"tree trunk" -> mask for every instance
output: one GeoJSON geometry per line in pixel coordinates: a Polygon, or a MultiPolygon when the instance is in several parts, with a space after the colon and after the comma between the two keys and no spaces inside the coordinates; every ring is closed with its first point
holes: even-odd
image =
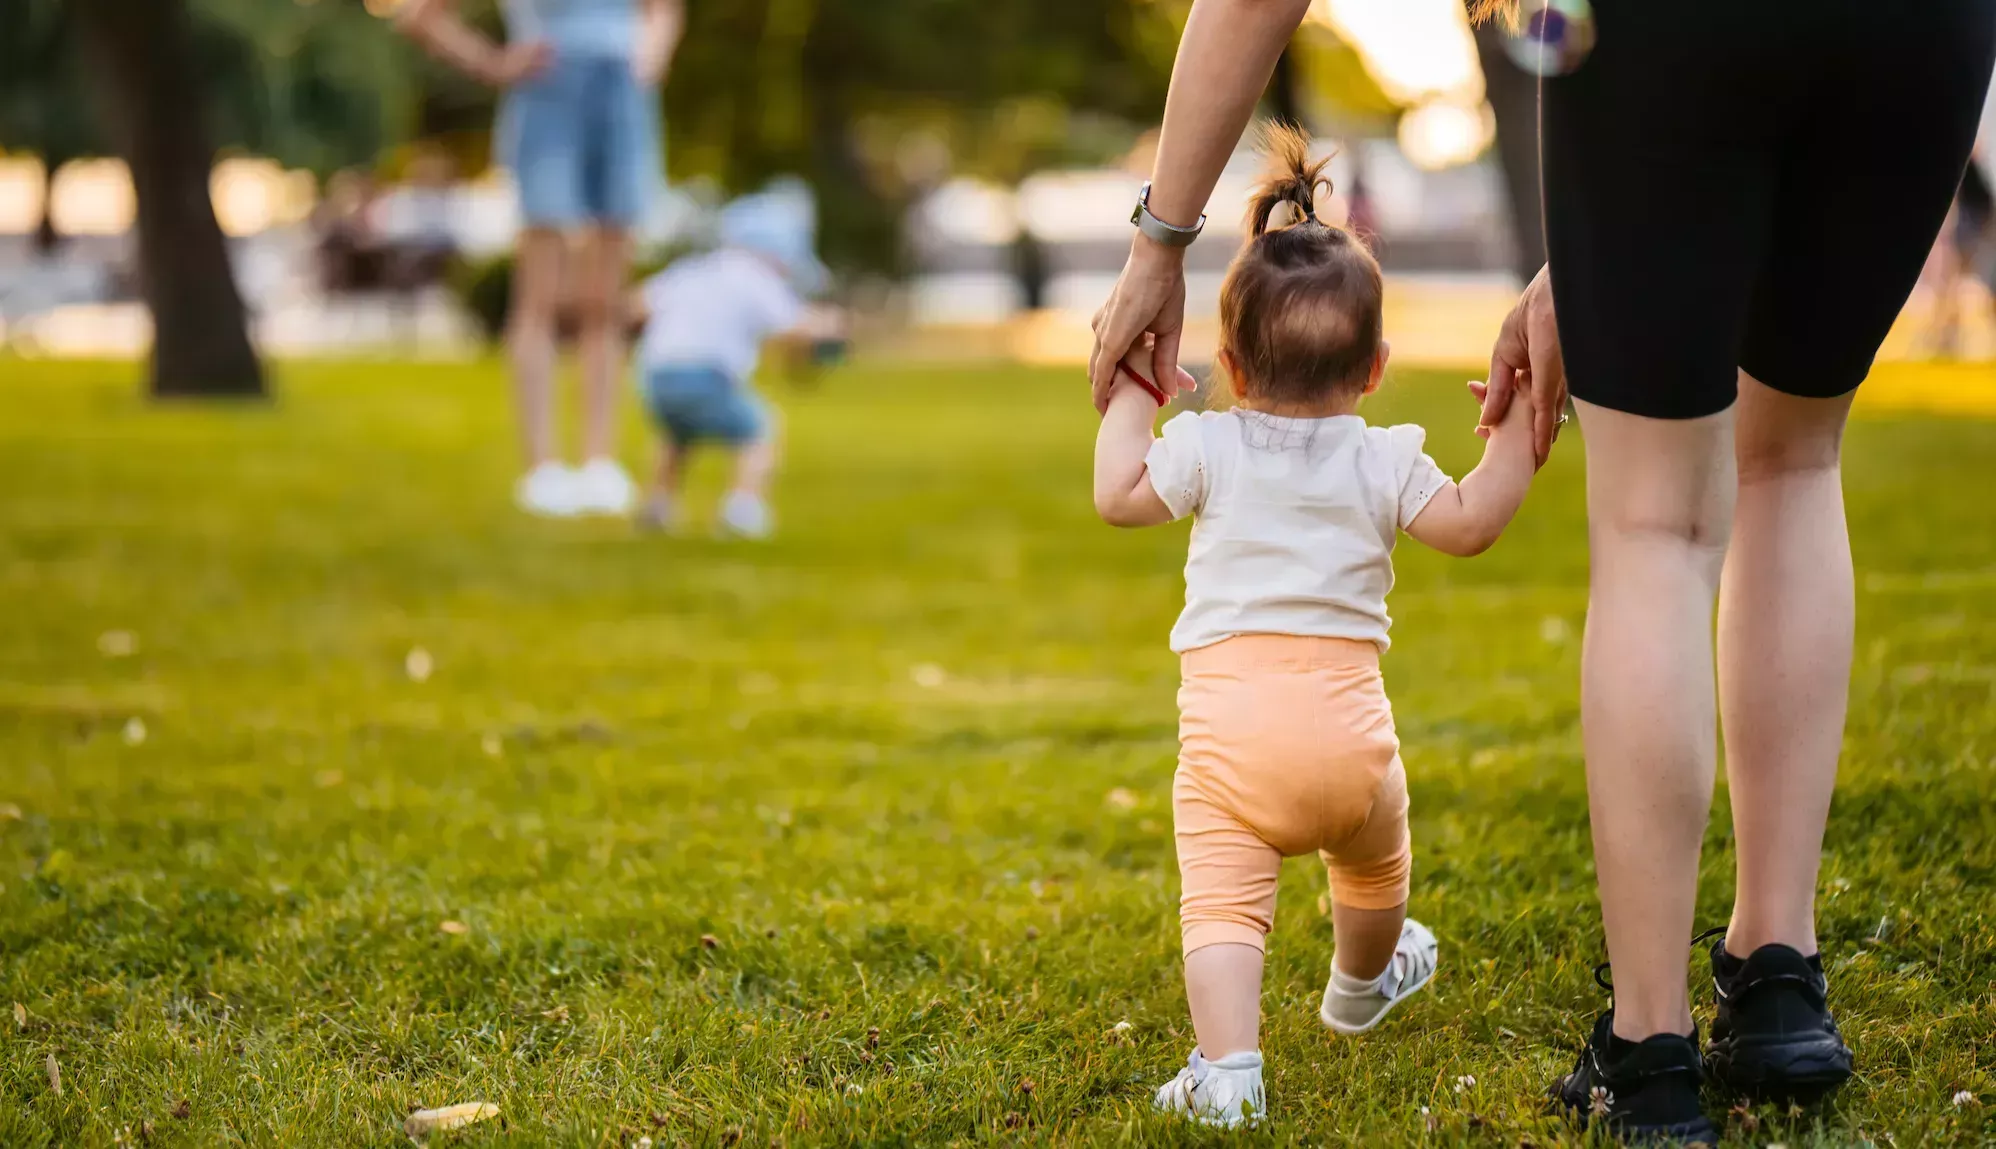
{"type": "Polygon", "coordinates": [[[1492,20],[1476,28],[1474,36],[1485,80],[1486,95],[1496,119],[1496,146],[1506,188],[1513,239],[1513,267],[1521,283],[1530,281],[1546,259],[1540,176],[1538,108],[1538,79],[1514,65],[1504,49],[1505,31],[1500,20],[1492,20]]]}
{"type": "Polygon", "coordinates": [[[136,190],[139,275],[142,295],[153,317],[152,391],[155,396],[261,396],[266,393],[262,368],[249,339],[244,306],[233,277],[228,252],[208,194],[213,152],[206,129],[204,87],[195,67],[186,0],[73,0],[81,42],[109,133],[130,169],[136,190]]]}

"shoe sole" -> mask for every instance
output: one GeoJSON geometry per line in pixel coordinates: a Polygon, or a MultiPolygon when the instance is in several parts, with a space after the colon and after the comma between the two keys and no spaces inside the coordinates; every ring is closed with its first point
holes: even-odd
{"type": "MultiPolygon", "coordinates": [[[[1720,1139],[1717,1127],[1701,1113],[1694,1121],[1652,1126],[1624,1126],[1617,1129],[1612,1123],[1601,1122],[1602,1130],[1622,1144],[1645,1145],[1674,1144],[1682,1145],[1697,1144],[1716,1146],[1720,1139]]],[[[1553,1116],[1564,1116],[1584,1129],[1591,1128],[1596,1122],[1590,1115],[1569,1105],[1555,1091],[1549,1109],[1553,1116]]]]}
{"type": "Polygon", "coordinates": [[[1320,1005],[1319,1016],[1321,1024],[1341,1035],[1354,1036],[1368,1032],[1382,1022],[1393,1009],[1416,994],[1430,982],[1438,971],[1439,961],[1435,967],[1430,969],[1423,978],[1393,1000],[1372,1019],[1363,1026],[1353,1027],[1334,1019],[1329,1012],[1328,1000],[1332,989],[1327,985],[1324,1000],[1320,1005]]]}
{"type": "Polygon", "coordinates": [[[1825,1036],[1790,1040],[1713,1042],[1705,1048],[1705,1062],[1708,1075],[1722,1086],[1750,1097],[1807,1103],[1819,1100],[1847,1082],[1853,1073],[1851,1052],[1837,1037],[1825,1036]]]}

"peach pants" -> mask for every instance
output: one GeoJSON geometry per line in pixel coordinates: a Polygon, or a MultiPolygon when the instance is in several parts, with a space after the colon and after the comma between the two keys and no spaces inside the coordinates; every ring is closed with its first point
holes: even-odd
{"type": "Polygon", "coordinates": [[[1181,755],[1173,786],[1175,837],[1182,882],[1181,920],[1183,953],[1225,941],[1262,948],[1273,921],[1281,861],[1316,850],[1325,861],[1334,900],[1356,909],[1391,909],[1406,902],[1411,872],[1406,778],[1374,643],[1283,635],[1247,635],[1183,653],[1179,699],[1181,755]]]}

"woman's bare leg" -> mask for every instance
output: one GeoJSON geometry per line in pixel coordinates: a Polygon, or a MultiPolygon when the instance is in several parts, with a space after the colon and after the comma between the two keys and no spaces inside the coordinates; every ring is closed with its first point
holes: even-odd
{"type": "Polygon", "coordinates": [[[1840,479],[1840,445],[1852,397],[1806,400],[1778,392],[1741,373],[1736,435],[1738,502],[1719,603],[1718,677],[1737,850],[1737,895],[1725,945],[1742,958],[1763,944],[1784,943],[1806,955],[1815,953],[1814,902],[1821,852],[1847,712],[1855,611],[1853,570],[1840,479]]]}
{"type": "Polygon", "coordinates": [[[1650,419],[1577,402],[1586,442],[1588,513],[1592,568],[1582,671],[1582,717],[1597,874],[1615,989],[1614,1031],[1627,1040],[1692,1031],[1684,957],[1692,926],[1702,836],[1708,817],[1715,770],[1715,733],[1712,611],[1731,526],[1735,488],[1732,412],[1693,420],[1650,419]]]}
{"type": "Polygon", "coordinates": [[[628,270],[629,244],[625,231],[600,226],[585,233],[579,250],[577,284],[578,344],[582,381],[583,415],[583,455],[588,460],[615,457],[618,383],[624,360],[623,295],[628,270]]]}
{"type": "Polygon", "coordinates": [[[517,408],[523,453],[529,469],[557,457],[552,396],[556,346],[556,325],[563,285],[565,239],[558,231],[536,227],[522,231],[518,245],[508,327],[517,408]]]}

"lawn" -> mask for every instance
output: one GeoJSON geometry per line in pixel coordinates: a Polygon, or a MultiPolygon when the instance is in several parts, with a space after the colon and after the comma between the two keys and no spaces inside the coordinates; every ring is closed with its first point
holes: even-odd
{"type": "MultiPolygon", "coordinates": [[[[410,1108],[487,1100],[500,1117],[435,1140],[450,1144],[1174,1143],[1215,1139],[1152,1115],[1147,1098],[1192,1044],[1177,977],[1176,876],[1168,827],[1176,666],[1164,643],[1178,596],[1183,528],[1120,534],[1093,522],[1085,489],[1093,421],[1073,373],[848,367],[809,390],[776,389],[793,449],[779,491],[780,537],[762,545],[636,535],[621,522],[530,522],[508,506],[512,440],[497,367],[288,366],[268,408],[148,407],[129,367],[3,362],[0,380],[0,1145],[395,1145],[410,1108]]],[[[1588,973],[1602,953],[1590,868],[1575,689],[1585,580],[1580,442],[1565,440],[1510,535],[1477,561],[1403,549],[1388,672],[1412,783],[1417,860],[1413,911],[1443,938],[1437,983],[1367,1039],[1331,1039],[1313,1013],[1332,947],[1314,863],[1287,869],[1264,1002],[1273,1123],[1241,1142],[1388,1145],[1560,1141],[1538,1098],[1604,1000],[1588,973]]],[[[1862,610],[1852,719],[1822,879],[1822,939],[1860,1077],[1822,1114],[1744,1111],[1727,1118],[1729,1144],[1988,1144],[1996,1135],[1996,538],[1988,506],[1996,421],[1877,408],[1852,429],[1848,467],[1862,610]]],[[[1435,455],[1459,474],[1476,455],[1458,379],[1407,371],[1368,410],[1375,419],[1427,422],[1435,455]]],[[[1722,793],[1708,836],[1700,923],[1724,921],[1733,865],[1722,793]]]]}

